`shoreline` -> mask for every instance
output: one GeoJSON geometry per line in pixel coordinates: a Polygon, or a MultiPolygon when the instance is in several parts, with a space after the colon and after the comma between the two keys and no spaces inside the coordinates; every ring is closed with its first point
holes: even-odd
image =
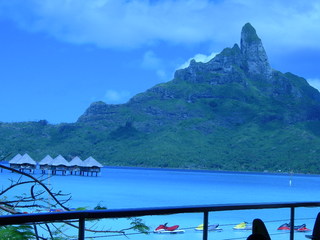
{"type": "MultiPolygon", "coordinates": [[[[106,165],[102,167],[105,169],[120,169],[141,170],[162,171],[168,171],[168,172],[172,171],[181,172],[189,172],[210,173],[216,173],[233,174],[237,174],[258,175],[267,175],[288,176],[295,176],[314,177],[319,176],[320,178],[320,174],[302,173],[298,173],[278,172],[266,172],[246,171],[242,171],[222,170],[198,169],[193,169],[175,168],[171,168],[151,167],[144,167],[124,166],[108,166],[106,165]]],[[[0,161],[0,164],[7,165],[9,165],[9,162],[5,161],[0,161]]]]}
{"type": "Polygon", "coordinates": [[[170,168],[144,167],[124,166],[105,166],[102,168],[119,169],[142,170],[165,171],[187,172],[214,173],[236,174],[260,175],[267,175],[288,176],[300,176],[309,177],[307,176],[314,177],[319,176],[320,178],[320,174],[315,174],[297,173],[277,172],[261,172],[241,171],[222,170],[192,169],[174,168],[170,168]]]}

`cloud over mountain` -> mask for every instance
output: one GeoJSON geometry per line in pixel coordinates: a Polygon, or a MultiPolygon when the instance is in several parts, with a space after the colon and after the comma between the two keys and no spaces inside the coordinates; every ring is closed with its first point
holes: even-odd
{"type": "Polygon", "coordinates": [[[320,91],[320,79],[307,79],[308,83],[312,86],[320,91]]]}
{"type": "Polygon", "coordinates": [[[190,61],[194,59],[197,62],[203,62],[205,63],[209,61],[216,56],[217,53],[211,53],[211,54],[207,56],[208,55],[201,54],[197,54],[193,57],[189,59],[184,63],[177,68],[178,69],[182,69],[188,67],[190,63],[190,61]]]}
{"type": "Polygon", "coordinates": [[[60,40],[78,44],[93,44],[100,47],[111,48],[136,48],[145,45],[151,45],[157,42],[162,41],[178,44],[200,43],[205,41],[224,42],[235,37],[234,33],[243,23],[248,21],[252,22],[260,29],[266,29],[264,39],[273,39],[275,34],[284,36],[277,39],[277,45],[308,44],[314,46],[318,46],[320,36],[319,25],[320,18],[319,16],[320,6],[319,2],[314,0],[301,3],[301,1],[295,0],[288,5],[286,1],[264,0],[253,1],[233,0],[226,1],[206,0],[166,0],[162,1],[118,0],[54,0],[32,0],[20,1],[16,0],[6,1],[1,0],[0,5],[0,16],[17,22],[21,27],[30,31],[44,32],[60,40]],[[278,19],[275,23],[273,19],[278,19]]]}
{"type": "Polygon", "coordinates": [[[104,99],[107,103],[114,104],[122,103],[128,100],[130,96],[130,93],[127,91],[117,91],[112,89],[108,89],[105,94],[104,99]]]}

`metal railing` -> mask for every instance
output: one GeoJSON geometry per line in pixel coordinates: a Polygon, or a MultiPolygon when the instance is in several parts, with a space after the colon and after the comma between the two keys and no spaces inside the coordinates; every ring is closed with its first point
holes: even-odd
{"type": "Polygon", "coordinates": [[[320,207],[320,202],[284,202],[280,203],[264,203],[242,204],[225,204],[203,205],[190,206],[170,207],[144,208],[138,208],[107,210],[96,210],[74,211],[47,213],[34,213],[28,214],[6,215],[0,216],[0,226],[33,223],[54,222],[66,220],[75,220],[79,221],[78,240],[85,240],[85,219],[105,219],[118,218],[137,217],[155,215],[164,215],[184,213],[203,213],[203,222],[204,226],[203,233],[203,240],[208,240],[208,222],[209,212],[211,212],[241,210],[273,209],[286,208],[290,208],[290,221],[291,225],[290,236],[290,240],[294,240],[294,231],[295,209],[301,207],[320,207]]]}

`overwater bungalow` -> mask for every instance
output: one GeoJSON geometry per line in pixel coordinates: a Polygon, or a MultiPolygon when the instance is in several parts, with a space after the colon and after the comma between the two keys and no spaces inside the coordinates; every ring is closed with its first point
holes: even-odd
{"type": "Polygon", "coordinates": [[[17,164],[19,165],[20,172],[21,171],[28,171],[33,173],[36,168],[37,163],[26,153],[18,160],[17,164]]]}
{"type": "Polygon", "coordinates": [[[72,175],[74,171],[75,176],[78,171],[80,175],[81,173],[80,169],[83,165],[83,161],[77,156],[73,158],[69,163],[70,164],[69,169],[71,175],[72,175]]]}
{"type": "Polygon", "coordinates": [[[92,157],[90,155],[90,157],[83,161],[83,165],[84,166],[80,167],[81,175],[85,175],[83,174],[87,173],[87,177],[88,176],[90,172],[92,177],[94,173],[97,176],[103,166],[102,164],[101,164],[92,157]]]}
{"type": "Polygon", "coordinates": [[[51,170],[51,164],[53,160],[53,158],[49,155],[48,155],[39,162],[40,170],[42,170],[42,174],[45,174],[46,169],[47,171],[51,170]]]}
{"type": "Polygon", "coordinates": [[[22,156],[21,154],[18,154],[12,158],[9,162],[11,168],[18,169],[20,169],[20,164],[19,166],[18,162],[22,156]]]}
{"type": "Polygon", "coordinates": [[[69,162],[64,158],[60,155],[53,159],[52,163],[51,161],[51,166],[52,174],[54,175],[58,172],[56,171],[61,171],[61,174],[64,175],[66,174],[66,172],[70,166],[69,162]]]}

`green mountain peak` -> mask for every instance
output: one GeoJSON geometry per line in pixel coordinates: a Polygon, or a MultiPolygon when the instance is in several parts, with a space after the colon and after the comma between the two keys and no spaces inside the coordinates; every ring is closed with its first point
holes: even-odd
{"type": "Polygon", "coordinates": [[[77,156],[84,158],[92,156],[107,165],[126,166],[186,168],[249,171],[291,171],[320,173],[320,167],[317,163],[320,151],[320,93],[303,78],[290,73],[282,73],[271,68],[261,41],[252,25],[248,23],[242,28],[240,45],[234,44],[232,48],[226,48],[207,63],[192,61],[188,68],[177,70],[172,81],[159,84],[135,96],[126,104],[111,105],[103,102],[93,102],[76,123],[53,125],[38,122],[18,123],[0,123],[0,145],[4,151],[15,153],[20,152],[27,152],[40,159],[48,154],[55,155],[61,154],[68,159],[77,156]]]}
{"type": "Polygon", "coordinates": [[[261,41],[261,40],[258,36],[255,29],[254,28],[250,23],[246,23],[243,27],[241,33],[241,40],[249,43],[252,42],[257,41],[261,41]]]}

